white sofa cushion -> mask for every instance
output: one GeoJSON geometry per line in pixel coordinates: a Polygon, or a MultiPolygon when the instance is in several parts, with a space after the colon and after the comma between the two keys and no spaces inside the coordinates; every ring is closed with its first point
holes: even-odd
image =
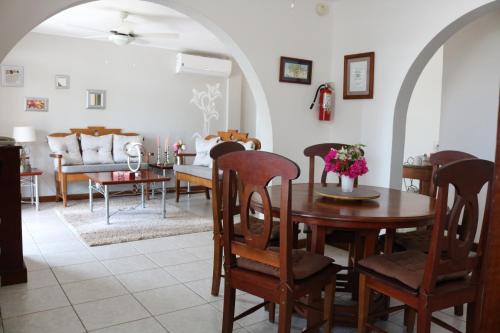
{"type": "Polygon", "coordinates": [[[131,136],[119,135],[113,134],[113,159],[115,163],[127,163],[127,158],[126,149],[125,145],[131,143],[142,143],[143,140],[141,136],[131,136]]]}
{"type": "MultiPolygon", "coordinates": [[[[49,147],[52,153],[62,155],[62,165],[79,165],[83,164],[82,156],[80,150],[76,134],[72,134],[64,137],[55,137],[47,136],[49,147]]],[[[57,161],[54,162],[57,168],[57,161]]]]}
{"type": "Polygon", "coordinates": [[[206,166],[212,168],[213,161],[210,156],[210,150],[220,141],[219,137],[214,138],[207,140],[197,137],[195,142],[196,148],[196,155],[192,165],[202,166],[206,166]]]}
{"type": "Polygon", "coordinates": [[[112,135],[95,136],[83,134],[81,134],[81,138],[82,156],[84,164],[109,164],[114,163],[112,155],[112,135]]]}

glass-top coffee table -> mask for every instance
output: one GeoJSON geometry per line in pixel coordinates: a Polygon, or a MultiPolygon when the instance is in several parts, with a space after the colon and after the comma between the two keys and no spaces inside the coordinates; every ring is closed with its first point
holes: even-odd
{"type": "Polygon", "coordinates": [[[110,172],[88,173],[84,174],[89,178],[89,207],[92,212],[93,210],[93,192],[95,191],[102,194],[104,197],[105,203],[106,223],[109,224],[110,215],[109,210],[109,200],[110,198],[109,187],[112,186],[127,184],[136,184],[140,185],[141,191],[141,204],[144,209],[145,207],[145,185],[153,183],[161,183],[162,203],[162,217],[166,218],[166,184],[171,178],[157,174],[151,170],[142,170],[136,173],[126,172],[110,172]]]}

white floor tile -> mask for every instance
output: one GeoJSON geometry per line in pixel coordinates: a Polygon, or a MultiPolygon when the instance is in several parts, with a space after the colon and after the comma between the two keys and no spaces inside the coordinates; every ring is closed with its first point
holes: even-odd
{"type": "Polygon", "coordinates": [[[108,276],[112,274],[102,263],[95,261],[91,262],[73,265],[52,268],[55,274],[60,283],[66,283],[79,281],[101,277],[108,276]]]}
{"type": "MultiPolygon", "coordinates": [[[[171,333],[182,333],[186,332],[195,333],[217,333],[221,332],[222,324],[222,314],[214,308],[207,304],[202,305],[166,314],[158,316],[156,317],[166,329],[171,333]]],[[[237,323],[234,327],[238,328],[240,327],[237,323]]]]}
{"type": "Polygon", "coordinates": [[[50,267],[49,266],[45,260],[42,255],[41,255],[24,254],[24,261],[28,271],[32,271],[44,269],[48,269],[50,267]]]}
{"type": "Polygon", "coordinates": [[[202,298],[183,285],[175,285],[133,294],[153,315],[157,315],[207,303],[202,298]]]}
{"type": "Polygon", "coordinates": [[[114,326],[98,330],[92,333],[139,333],[137,332],[144,333],[168,333],[154,318],[147,318],[135,321],[114,326]]]}
{"type": "Polygon", "coordinates": [[[85,332],[84,328],[73,309],[70,307],[63,307],[65,308],[60,308],[7,319],[3,323],[6,332],[13,333],[78,333],[85,332]]]}
{"type": "Polygon", "coordinates": [[[201,261],[198,257],[186,251],[186,249],[181,249],[177,250],[171,250],[165,251],[146,254],[146,256],[156,263],[157,265],[162,266],[169,266],[198,261],[201,261]]]}
{"type": "Polygon", "coordinates": [[[66,294],[72,304],[77,304],[107,298],[128,294],[128,292],[116,278],[112,276],[65,284],[61,285],[66,294]]]}
{"type": "Polygon", "coordinates": [[[137,255],[141,253],[130,243],[120,243],[116,244],[90,247],[89,250],[94,256],[100,260],[105,260],[118,258],[137,255]]]}
{"type": "Polygon", "coordinates": [[[213,258],[214,248],[213,244],[212,244],[208,246],[196,247],[192,247],[184,249],[187,252],[191,254],[200,259],[211,259],[213,258]]]}
{"type": "Polygon", "coordinates": [[[5,286],[0,288],[0,296],[6,293],[14,292],[19,291],[33,289],[50,286],[59,285],[54,275],[50,269],[42,269],[44,270],[28,271],[28,279],[27,283],[15,284],[16,285],[5,286]]]}
{"type": "Polygon", "coordinates": [[[180,248],[180,244],[175,238],[171,237],[164,238],[158,238],[138,241],[129,243],[132,245],[141,253],[146,254],[144,253],[149,253],[160,252],[170,250],[175,250],[180,248]]]}
{"type": "Polygon", "coordinates": [[[97,259],[87,250],[80,251],[71,251],[67,252],[57,253],[44,254],[44,258],[51,267],[57,267],[62,266],[73,265],[82,263],[95,261],[97,259]]]}
{"type": "Polygon", "coordinates": [[[150,269],[157,268],[157,265],[153,263],[150,259],[143,255],[139,255],[137,256],[133,256],[102,261],[103,264],[114,274],[119,274],[150,269]]]}
{"type": "MultiPolygon", "coordinates": [[[[254,306],[263,302],[263,300],[256,297],[252,295],[246,294],[236,296],[235,309],[235,315],[238,315],[248,309],[254,306]]],[[[241,326],[245,327],[264,321],[268,320],[269,317],[268,312],[266,312],[263,307],[255,312],[239,320],[238,322],[241,326]]],[[[215,302],[209,303],[221,312],[223,312],[223,300],[215,302]]]]}
{"type": "Polygon", "coordinates": [[[149,313],[130,295],[125,295],[118,297],[80,304],[74,306],[78,315],[87,329],[88,330],[93,330],[107,327],[149,317],[149,313]]]}
{"type": "Polygon", "coordinates": [[[207,278],[212,276],[212,265],[205,261],[199,261],[195,262],[177,265],[169,266],[164,267],[164,269],[178,280],[182,282],[188,282],[202,279],[207,278]]]}
{"type": "Polygon", "coordinates": [[[117,275],[116,276],[125,286],[130,292],[138,292],[173,285],[181,283],[178,281],[169,274],[160,268],[156,268],[158,269],[147,270],[117,275]]]}
{"type": "Polygon", "coordinates": [[[66,252],[73,251],[82,251],[87,250],[87,246],[84,245],[81,241],[77,240],[67,240],[63,241],[56,241],[48,243],[43,243],[38,245],[39,248],[42,254],[46,254],[66,252]]]}
{"type": "Polygon", "coordinates": [[[10,293],[0,296],[0,307],[2,311],[2,317],[7,318],[32,313],[66,306],[70,305],[60,286],[50,286],[41,288],[10,293]]]}

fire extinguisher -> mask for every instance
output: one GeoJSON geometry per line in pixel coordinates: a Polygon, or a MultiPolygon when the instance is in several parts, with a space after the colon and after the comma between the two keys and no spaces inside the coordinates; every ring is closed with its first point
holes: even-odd
{"type": "Polygon", "coordinates": [[[326,83],[320,85],[317,90],[313,101],[310,107],[311,111],[314,106],[319,94],[319,121],[329,121],[331,118],[331,114],[333,110],[334,92],[333,88],[326,83]]]}

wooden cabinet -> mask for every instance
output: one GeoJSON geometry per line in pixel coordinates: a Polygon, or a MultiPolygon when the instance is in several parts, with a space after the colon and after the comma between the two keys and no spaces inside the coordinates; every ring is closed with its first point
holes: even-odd
{"type": "Polygon", "coordinates": [[[403,165],[403,178],[416,179],[420,181],[419,194],[430,195],[430,188],[432,173],[432,166],[430,165],[419,166],[413,165],[403,165]]]}
{"type": "Polygon", "coordinates": [[[20,171],[19,147],[12,146],[0,147],[0,270],[1,286],[6,285],[27,282],[27,273],[23,258],[21,215],[20,171]]]}

